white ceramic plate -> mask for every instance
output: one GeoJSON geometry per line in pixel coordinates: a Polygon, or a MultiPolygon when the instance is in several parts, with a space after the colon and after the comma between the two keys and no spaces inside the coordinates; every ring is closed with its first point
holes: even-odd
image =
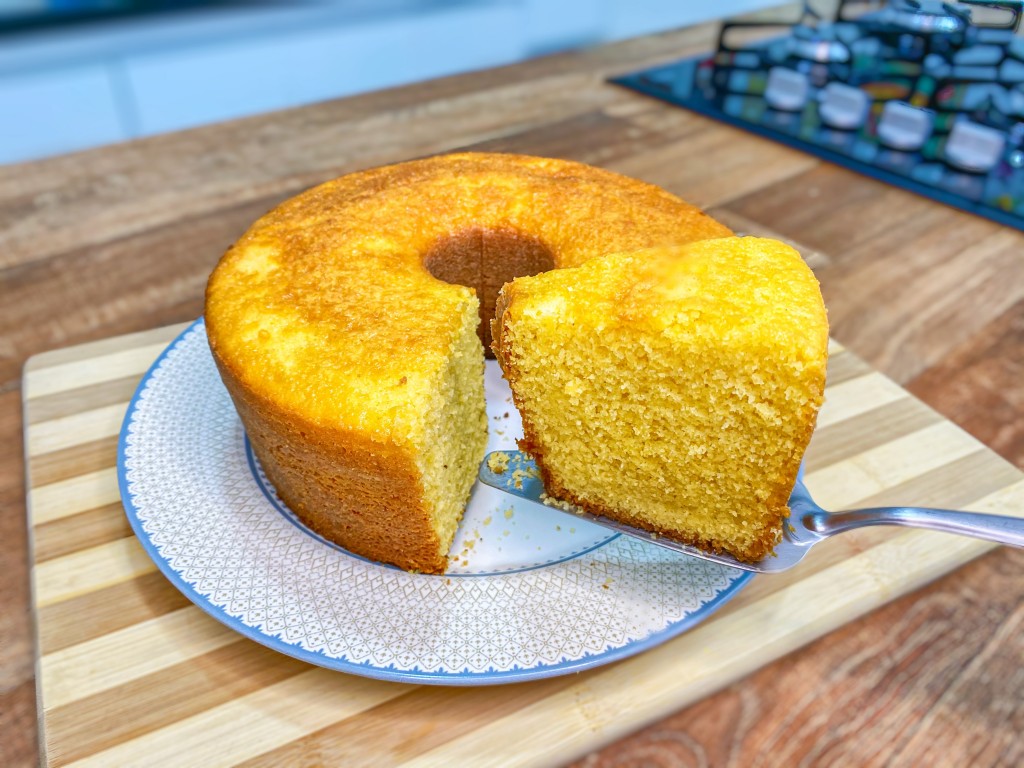
{"type": "MultiPolygon", "coordinates": [[[[278,498],[251,453],[241,424],[214,365],[201,319],[173,342],[144,377],[128,409],[119,444],[118,465],[122,499],[138,539],[171,582],[206,612],[249,638],[310,663],[365,676],[398,681],[458,685],[507,683],[558,675],[598,666],[648,649],[700,622],[746,584],[751,574],[679,555],[477,484],[451,552],[453,564],[446,576],[414,575],[355,556],[307,530],[278,498]]],[[[498,367],[487,362],[486,385],[490,434],[488,450],[512,449],[522,427],[498,367]]]]}

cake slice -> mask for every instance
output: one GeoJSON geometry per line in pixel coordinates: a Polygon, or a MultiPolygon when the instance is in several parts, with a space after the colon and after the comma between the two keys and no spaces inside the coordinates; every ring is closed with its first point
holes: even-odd
{"type": "Polygon", "coordinates": [[[780,536],[788,500],[823,397],[828,337],[826,313],[816,279],[795,249],[769,239],[731,237],[596,259],[581,266],[513,280],[502,290],[493,327],[494,348],[522,417],[525,435],[519,446],[537,460],[548,494],[580,507],[711,551],[728,553],[752,563],[771,553],[780,536]]]}

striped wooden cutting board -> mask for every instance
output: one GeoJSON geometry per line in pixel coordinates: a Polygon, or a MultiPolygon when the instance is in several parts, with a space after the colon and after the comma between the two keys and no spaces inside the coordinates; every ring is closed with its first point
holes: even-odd
{"type": "MultiPolygon", "coordinates": [[[[34,601],[38,638],[38,682],[45,756],[49,765],[293,765],[538,765],[569,760],[677,709],[985,552],[992,544],[940,534],[879,528],[851,533],[820,545],[800,567],[781,576],[759,577],[708,622],[654,650],[613,665],[572,676],[506,686],[465,689],[425,687],[368,680],[310,666],[242,638],[193,606],[163,578],[132,535],[121,506],[115,468],[117,434],[128,402],[142,374],[183,325],[34,356],[25,367],[24,394],[34,601]]],[[[825,508],[905,503],[1014,514],[1024,510],[1024,474],[837,345],[833,344],[826,403],[807,460],[807,486],[825,508]]]]}

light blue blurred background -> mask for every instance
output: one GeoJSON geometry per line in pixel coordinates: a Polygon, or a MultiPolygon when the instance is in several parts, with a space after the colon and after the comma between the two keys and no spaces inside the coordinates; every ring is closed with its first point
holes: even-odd
{"type": "Polygon", "coordinates": [[[718,0],[714,3],[680,0],[335,0],[242,3],[216,2],[182,4],[153,0],[0,0],[0,163],[10,163],[476,69],[510,63],[543,54],[617,40],[776,4],[770,0],[718,0]],[[135,9],[133,13],[102,13],[135,9]]]}

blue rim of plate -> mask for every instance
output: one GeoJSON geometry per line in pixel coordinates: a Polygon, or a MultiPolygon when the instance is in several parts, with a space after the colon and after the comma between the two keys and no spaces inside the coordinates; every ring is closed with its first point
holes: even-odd
{"type": "MultiPolygon", "coordinates": [[[[393,682],[457,687],[506,684],[536,680],[576,673],[628,658],[653,648],[701,623],[736,595],[754,577],[753,573],[743,572],[728,586],[697,611],[642,639],[596,654],[586,654],[570,661],[501,671],[442,673],[400,669],[340,659],[323,653],[312,652],[265,633],[234,617],[199,593],[162,557],[144,529],[128,487],[125,450],[128,433],[140,397],[155,372],[174,348],[204,320],[201,316],[177,335],[160,354],[141,379],[129,403],[119,435],[117,450],[117,470],[120,495],[130,526],[147,554],[171,583],[194,604],[215,619],[245,637],[278,652],[317,666],[369,678],[393,682]]],[[[605,546],[617,536],[600,545],[605,546]]]]}

